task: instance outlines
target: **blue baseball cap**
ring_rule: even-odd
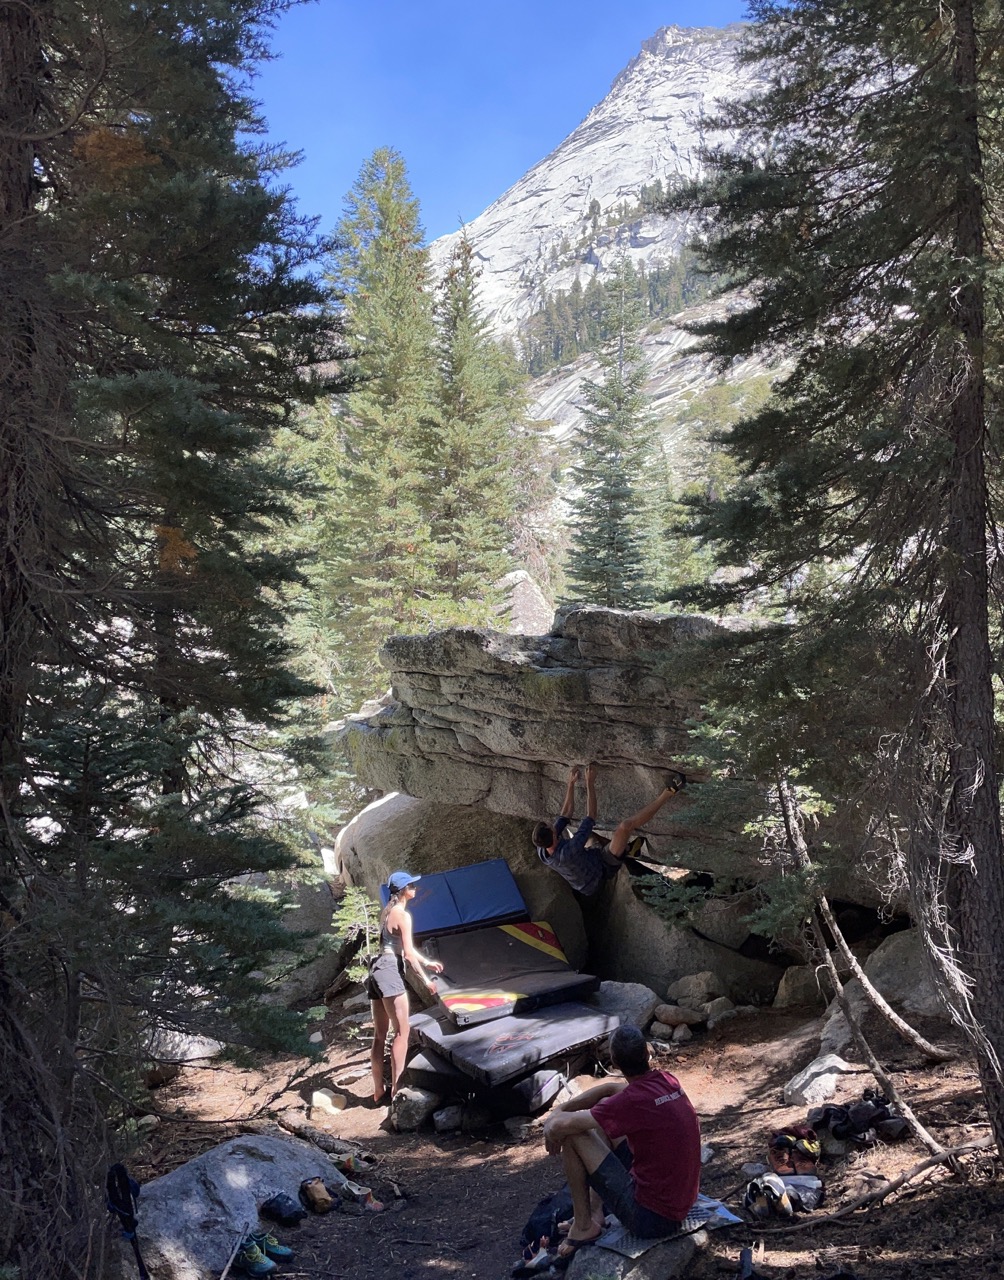
[[[388,887],[393,893],[398,893],[421,879],[421,875],[414,875],[402,869],[391,874],[387,882]]]

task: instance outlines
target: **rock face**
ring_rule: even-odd
[[[226,1263],[241,1227],[247,1222],[258,1224],[258,1206],[281,1191],[296,1199],[301,1180],[314,1177],[331,1180],[334,1168],[320,1150],[298,1139],[284,1136],[246,1136],[229,1140],[164,1176],[144,1184],[138,1202],[138,1238],[142,1256],[152,1275],[168,1280],[216,1280]],[[118,1274],[122,1280],[134,1280],[136,1269],[134,1254],[123,1246]]]
[[[584,904],[586,928],[593,945],[586,968],[602,976],[624,982],[641,982],[658,992],[665,992],[670,984],[693,973],[711,970],[718,975],[729,994],[742,1001],[770,1002],[781,978],[782,968],[770,963],[745,957],[737,951],[697,935],[691,929],[671,927],[637,895],[628,873],[622,872],[595,897]]]
[[[665,27],[653,36],[615,80],[608,94],[569,136],[465,228],[480,269],[479,302],[497,335],[518,340],[521,328],[551,295],[607,279],[622,256],[650,275],[676,260],[693,231],[684,216],[666,216],[640,207],[642,189],[658,180],[666,188],[698,176],[700,146],[710,139],[704,123],[721,99],[745,92],[757,83],[758,69],[737,65],[736,54],[743,27],[736,25],[722,29]],[[666,422],[669,459],[683,463],[681,441],[690,434],[673,421],[691,397],[720,380],[709,359],[694,350],[696,339],[683,325],[700,317],[702,307],[645,328],[640,340],[650,372],[645,391],[656,417]],[[588,354],[532,383],[530,416],[548,423],[554,438],[567,439],[581,423],[581,386],[601,372],[594,356]],[[723,380],[739,386],[766,371],[758,361],[742,361],[730,367]],[[458,239],[456,234],[437,239],[430,247],[434,270],[441,272]]]
[[[391,674],[394,702],[370,714],[350,718],[341,732],[361,781],[375,788],[463,807],[478,807],[532,822],[560,810],[570,763],[597,761],[600,830],[605,832],[649,802],[662,787],[666,769],[678,767],[692,749],[686,722],[700,713],[694,698],[673,683],[673,659],[685,646],[716,634],[718,627],[708,619],[687,615],[667,616],[578,606],[558,614],[550,635],[535,637],[507,635],[487,630],[460,629],[388,640],[381,657]],[[687,865],[688,847],[696,837],[713,847],[716,833],[697,830],[686,821],[691,801],[686,791],[668,803],[647,829],[651,849],[667,861]],[[737,872],[733,840],[716,865],[713,848],[703,850],[698,869]]]
[[[481,269],[481,301],[496,331],[512,336],[549,293],[570,288],[577,278],[584,287],[594,274],[605,275],[620,254],[648,270],[678,255],[690,236],[686,219],[642,212],[614,227],[603,225],[619,205],[637,206],[642,187],[659,179],[664,185],[699,175],[698,150],[707,139],[704,122],[720,99],[745,89],[757,73],[735,63],[742,25],[722,29],[667,26],[644,42],[639,53],[617,77],[607,95],[564,141],[465,228]],[[455,245],[458,233],[436,240],[431,247],[433,264],[440,269]]]
[[[555,931],[573,968],[584,968],[588,949],[582,915],[574,895],[564,880],[541,866],[529,838],[533,823],[526,819],[487,813],[482,809],[418,800],[406,795],[390,794],[368,806],[339,832],[335,850],[340,870],[350,882],[364,888],[374,899],[392,871],[402,867],[419,874],[451,869],[497,857],[506,859],[533,919],[548,921]]]

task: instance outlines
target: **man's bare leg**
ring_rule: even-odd
[[[617,857],[623,857],[633,833],[653,818],[665,804],[685,785],[686,779],[682,773],[673,773],[670,780],[673,785],[669,785],[647,806],[618,825],[611,838],[608,848],[610,854]]]
[[[599,1132],[591,1132],[571,1135],[563,1141],[561,1151],[563,1166],[573,1201],[573,1219],[567,1237],[571,1242],[596,1239],[602,1232],[603,1223],[601,1202],[588,1183],[588,1175],[596,1170],[610,1152],[610,1147]]]

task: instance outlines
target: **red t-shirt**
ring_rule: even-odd
[[[683,1221],[698,1196],[701,1170],[699,1121],[693,1107],[676,1078],[668,1073],[654,1069],[631,1080],[622,1092],[600,1100],[590,1113],[613,1144],[625,1137],[633,1156],[631,1172],[635,1187],[635,1198],[640,1205],[671,1220]]]

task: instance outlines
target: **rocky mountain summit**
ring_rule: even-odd
[[[734,25],[723,29],[666,27],[644,43],[638,56],[617,77],[608,94],[567,138],[466,228],[481,269],[481,302],[496,331],[514,336],[550,293],[571,288],[577,277],[584,286],[593,274],[603,274],[622,253],[646,269],[677,257],[688,237],[687,222],[651,213],[605,225],[619,207],[637,205],[643,188],[660,181],[664,188],[698,175],[698,151],[705,138],[704,122],[720,99],[745,91],[752,82],[750,73],[736,66],[736,51],[744,26]],[[444,262],[460,233],[437,239],[431,247],[434,263]]]
[[[571,134],[466,228],[480,268],[480,301],[495,332],[515,339],[548,297],[606,277],[622,255],[649,273],[676,260],[693,233],[687,219],[640,209],[644,192],[659,183],[664,191],[699,174],[699,147],[711,139],[704,128],[722,99],[746,93],[758,83],[758,72],[737,65],[736,54],[745,27],[740,23],[723,29],[665,27],[643,45],[638,55],[619,75],[607,95]],[[683,326],[707,310],[703,307],[651,325],[642,338],[643,353],[652,370],[646,389],[653,410],[663,423],[669,457],[687,433],[676,430],[673,422],[687,402],[720,379]],[[571,364],[538,378],[532,387],[531,417],[548,423],[556,439],[568,438],[579,424],[581,382],[597,377],[596,357],[584,354]],[[746,362],[727,371],[726,381],[739,387],[767,371],[757,363]],[[430,248],[435,269],[442,270],[458,233],[436,240]]]

